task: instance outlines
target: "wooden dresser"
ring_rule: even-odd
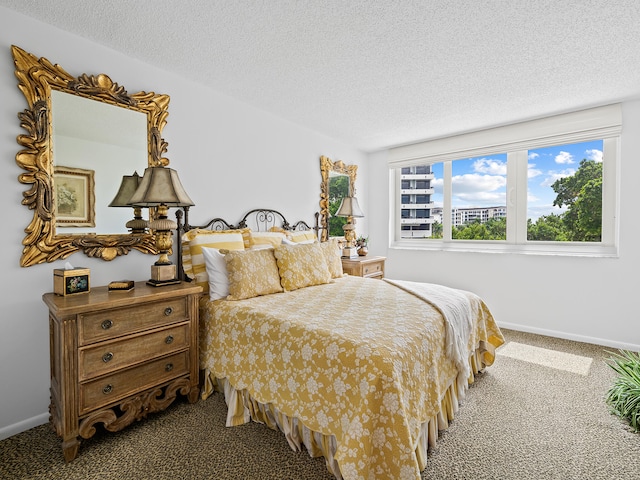
[[[106,286],[94,288],[88,293],[63,297],[50,293],[44,294],[43,299],[49,309],[51,385],[50,422],[60,437],[65,460],[72,461],[77,455],[81,437],[90,438],[95,432],[95,425],[101,422],[106,430],[116,432],[151,413],[163,410],[174,401],[178,393],[186,396],[192,404],[199,398],[198,369],[198,299],[202,287],[186,283],[160,287],[147,286],[145,282],[137,282],[133,290],[109,292]]]
[[[384,270],[386,257],[378,256],[370,256],[363,256],[353,259],[343,258],[342,260],[343,272],[350,275],[373,278],[384,278]]]

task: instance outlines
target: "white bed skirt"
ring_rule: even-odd
[[[294,451],[301,451],[303,444],[311,457],[324,456],[327,468],[338,480],[343,480],[337,461],[333,458],[337,447],[335,435],[325,435],[307,428],[297,418],[288,416],[280,412],[275,406],[258,402],[245,390],[238,390],[225,379],[213,377],[210,372],[204,371],[202,398],[206,399],[215,391],[223,392],[228,408],[226,426],[234,426],[247,423],[251,420],[262,423],[273,429],[278,429],[283,432],[289,444]],[[454,377],[440,402],[440,408],[437,414],[423,422],[416,446],[416,454],[420,470],[424,470],[427,463],[427,455],[429,447],[435,447],[439,431],[447,429],[458,410],[460,397],[455,377]],[[470,357],[471,372],[468,383],[473,383],[476,374],[485,369],[484,355],[486,351],[482,341],[480,346]]]

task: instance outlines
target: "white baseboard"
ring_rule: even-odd
[[[0,428],[0,440],[2,440],[40,425],[45,424],[49,422],[49,413],[45,413],[36,416],[11,425],[6,427]]]
[[[616,349],[628,350],[637,352],[640,351],[640,345],[633,344],[586,336],[574,334],[558,331],[538,328],[505,322],[497,322],[499,327],[513,330],[559,338],[585,343],[588,343]]]

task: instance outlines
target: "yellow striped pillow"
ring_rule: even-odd
[[[268,232],[252,231],[251,234],[252,244],[252,248],[256,249],[257,248],[275,247],[282,244],[283,238],[285,238],[285,234],[281,232]]]
[[[183,252],[183,267],[185,274],[203,288],[204,293],[209,292],[209,281],[206,269],[205,261],[202,250],[202,247],[231,250],[245,250],[245,243],[241,230],[213,230],[195,229],[187,232],[182,236]]]
[[[307,230],[305,231],[291,231],[288,235],[290,240],[297,243],[312,243],[317,241],[317,236],[313,230]]]

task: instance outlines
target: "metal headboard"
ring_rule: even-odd
[[[226,230],[234,230],[248,227],[255,231],[267,231],[274,227],[279,227],[288,231],[314,230],[317,237],[319,230],[319,212],[314,213],[315,221],[315,226],[311,227],[308,223],[302,220],[296,222],[292,224],[285,218],[283,214],[276,210],[267,208],[255,209],[248,211],[237,224],[233,224],[222,218],[218,217],[212,219],[204,225],[191,225],[189,222],[189,207],[183,207],[176,212],[178,241],[174,243],[177,245],[177,264],[179,277],[183,280],[190,281],[184,274],[182,262],[182,234],[193,229]]]

